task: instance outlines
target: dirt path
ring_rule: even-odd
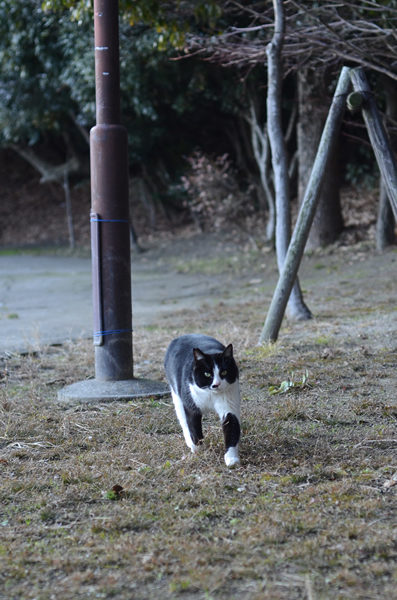
[[[155,324],[161,316],[187,309],[197,309],[206,304],[213,306],[222,302],[228,304],[255,302],[263,306],[261,319],[265,317],[277,279],[277,272],[274,254],[267,249],[257,250],[250,243],[214,234],[188,236],[154,244],[141,254],[134,254],[132,260],[133,315],[135,327]],[[397,344],[396,299],[397,295],[396,260],[397,255],[395,250],[379,256],[367,243],[354,246],[335,248],[305,257],[300,270],[300,277],[306,301],[316,318],[311,324],[283,324],[283,335],[292,335],[295,340],[304,339],[309,331],[321,327],[321,335],[331,335],[370,338],[378,346]],[[0,354],[9,351],[22,351],[81,337],[90,337],[92,329],[91,271],[90,259],[64,256],[44,256],[14,255],[0,257]]]
[[[55,256],[19,255],[0,255],[0,355],[6,352],[22,352],[45,345],[57,344],[70,339],[91,337],[92,332],[91,262],[89,258],[78,258],[59,255]],[[210,304],[234,295],[233,291],[233,274],[227,268],[224,272],[216,255],[205,264],[201,262],[194,251],[194,242],[181,239],[168,247],[157,245],[141,254],[134,254],[132,260],[133,319],[135,327],[154,324],[161,315],[186,308],[194,309],[206,302]],[[217,241],[210,237],[207,241],[200,240],[207,251],[216,252]],[[198,268],[189,270],[192,263],[197,264]],[[179,265],[183,256],[184,266]]]

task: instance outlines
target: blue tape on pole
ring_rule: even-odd
[[[94,337],[103,336],[107,335],[125,333],[134,331],[131,329],[120,329],[118,330],[112,330],[106,331],[94,332],[93,335]]]

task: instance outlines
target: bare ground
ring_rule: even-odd
[[[11,356],[1,363],[0,406],[0,599],[72,600],[80,598],[223,600],[374,599],[397,598],[397,430],[396,374],[397,354],[395,248],[380,257],[373,249],[372,231],[373,215],[359,194],[352,195],[348,212],[353,224],[340,244],[304,258],[300,281],[315,318],[307,323],[284,322],[279,341],[273,346],[257,346],[276,273],[274,256],[258,237],[236,232],[198,236],[190,229],[175,237],[168,232],[144,237],[147,252],[133,259],[188,273],[230,274],[230,293],[214,304],[204,304],[199,310],[174,312],[135,332],[135,375],[164,380],[162,361],[170,339],[188,331],[205,332],[233,344],[241,372],[243,430],[240,468],[230,471],[224,465],[220,425],[214,417],[204,421],[205,447],[200,456],[189,455],[169,398],[66,408],[56,402],[58,388],[94,375],[93,347],[89,340],[43,348],[34,354]]]

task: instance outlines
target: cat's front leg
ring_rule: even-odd
[[[193,453],[200,451],[202,447],[203,438],[202,427],[202,417],[201,413],[191,412],[185,407],[185,411],[187,424],[189,430],[191,445],[187,442],[187,444],[191,449]]]
[[[180,397],[171,388],[171,393],[173,400],[177,417],[182,428],[183,433],[187,446],[191,449],[192,453],[198,452],[201,448],[201,443],[203,439],[202,426],[202,417],[200,413],[194,413],[186,409]]]
[[[229,412],[222,421],[222,425],[224,436],[226,452],[224,456],[225,464],[229,467],[234,467],[240,462],[238,450],[240,437],[240,423],[237,416]]]

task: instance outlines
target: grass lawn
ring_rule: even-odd
[[[84,340],[55,347],[43,347],[37,354],[9,356],[0,363],[0,600],[115,598],[122,600],[171,599],[278,600],[397,599],[397,462],[396,343],[387,327],[393,304],[385,302],[375,310],[358,303],[355,310],[343,308],[353,296],[335,294],[332,314],[324,314],[309,323],[285,323],[279,342],[272,346],[256,347],[263,318],[261,302],[205,307],[195,312],[184,311],[161,319],[156,326],[135,331],[135,375],[164,381],[163,360],[168,343],[177,335],[191,331],[210,334],[226,343],[233,342],[241,373],[242,417],[241,467],[230,471],[224,466],[221,428],[216,417],[204,420],[205,450],[193,456],[185,445],[170,397],[70,407],[57,403],[58,388],[94,375],[93,342]]]

